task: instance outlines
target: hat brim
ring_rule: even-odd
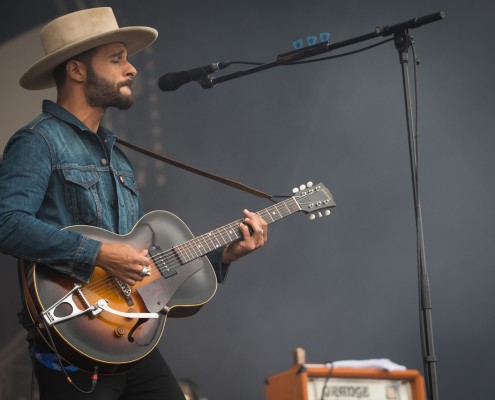
[[[134,26],[136,27],[123,27],[85,40],[65,47],[46,56],[30,67],[20,79],[19,83],[23,88],[31,90],[37,90],[46,89],[55,86],[55,82],[53,78],[53,71],[58,65],[83,52],[99,46],[111,43],[123,43],[126,47],[128,56],[135,54],[149,46],[156,40],[158,33],[155,29],[148,27]]]

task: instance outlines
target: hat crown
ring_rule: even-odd
[[[45,55],[48,55],[79,42],[119,29],[113,10],[109,7],[102,7],[84,10],[57,18],[45,26],[40,32],[40,36]]]
[[[153,28],[141,26],[132,26],[119,28],[113,10],[108,6],[77,11],[58,18],[47,24],[40,32],[40,37],[45,56],[29,68],[20,79],[19,83],[22,87],[32,90],[44,89],[54,86],[53,71],[57,66],[75,56],[90,49],[111,43],[120,42],[127,48],[127,55],[130,56],[144,49],[154,42],[158,35],[157,31]]]

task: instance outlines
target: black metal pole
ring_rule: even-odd
[[[411,102],[409,76],[408,70],[409,60],[410,35],[407,28],[401,27],[394,35],[394,42],[396,47],[399,52],[400,63],[402,68],[402,75],[406,115],[411,170],[417,233],[418,273],[418,283],[420,310],[420,329],[427,396],[428,400],[438,400],[438,389],[436,369],[436,358],[434,348],[432,321],[432,310],[429,281],[426,266],[422,218],[419,190],[418,161],[418,153],[416,132],[413,125],[413,116]]]

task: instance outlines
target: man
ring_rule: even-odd
[[[89,282],[96,265],[130,288],[148,278],[146,272],[153,267],[146,249],[123,243],[106,243],[62,228],[73,225],[93,225],[118,234],[128,234],[143,215],[132,168],[124,154],[115,145],[116,136],[100,124],[107,107],[128,108],[133,104],[132,83],[137,71],[128,60],[129,56],[149,46],[157,38],[157,31],[147,27],[119,28],[111,8],[96,8],[76,12],[56,19],[42,29],[41,38],[46,55],[22,76],[20,83],[25,89],[42,89],[57,85],[57,102],[44,101],[42,114],[16,133],[7,144],[0,170],[0,250],[21,259],[38,263],[83,282]],[[184,399],[179,386],[156,348],[139,361],[136,367],[126,373],[100,376],[97,384],[89,396],[80,392],[87,391],[92,381],[91,374],[69,365],[71,385],[67,382],[51,349],[34,330],[25,309],[22,315],[22,323],[31,330],[31,350],[42,399]],[[245,210],[244,224],[240,225],[243,238],[212,252],[209,256],[219,281],[223,280],[230,263],[266,244],[267,224],[256,214]]]

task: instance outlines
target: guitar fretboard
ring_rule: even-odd
[[[181,263],[184,264],[205,255],[218,248],[229,244],[243,236],[239,226],[242,220],[237,220],[228,224],[197,237],[174,247],[174,251],[180,259]],[[290,215],[301,210],[294,197],[285,200],[257,212],[257,214],[269,224],[273,223]]]

